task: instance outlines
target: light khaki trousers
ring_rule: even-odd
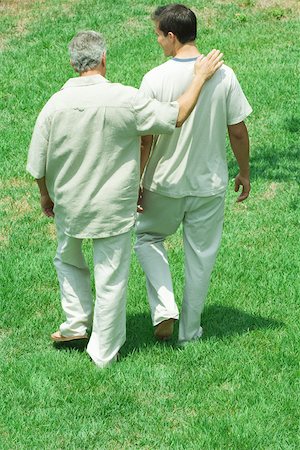
[[[163,321],[170,318],[178,319],[179,314],[174,295],[171,274],[164,242],[167,236],[174,234],[182,222],[183,230],[184,263],[185,271],[185,281],[183,299],[179,325],[179,343],[183,344],[187,342],[202,337],[201,316],[208,290],[211,274],[220,244],[223,225],[225,192],[211,197],[190,197],[176,198],[166,197],[154,192],[145,190],[143,202],[144,212],[138,215],[136,227],[137,240],[135,247],[136,254],[145,273],[148,297],[151,310],[152,320],[154,326]]]
[[[94,308],[91,290],[90,272],[82,252],[82,239],[67,236],[57,225],[58,247],[54,262],[57,272],[60,286],[62,307],[67,319],[60,327],[61,334],[65,336],[75,336],[83,335],[91,329],[91,336],[87,348],[88,353],[98,367],[105,367],[115,360],[120,347],[124,344],[126,337],[126,296],[130,259],[131,240],[129,232],[120,235],[98,239],[93,239],[94,259],[94,270],[96,297]]]

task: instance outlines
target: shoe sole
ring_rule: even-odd
[[[57,337],[57,338],[52,335],[51,334],[51,338],[53,342],[58,343],[70,342],[76,340],[88,340],[88,336],[87,335],[79,336],[65,336]]]

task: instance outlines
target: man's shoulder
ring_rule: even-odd
[[[122,93],[129,96],[136,95],[138,91],[138,89],[134,87],[119,83],[108,83],[107,86],[108,90],[114,90],[114,91]]]
[[[181,70],[175,70],[174,64],[177,64],[171,59],[164,63],[155,67],[149,71],[144,75],[143,80],[151,84],[151,85],[156,82],[160,84],[163,78],[167,77],[171,77],[177,79],[182,74],[184,69],[184,74],[193,70],[191,65],[188,66],[184,64],[180,63],[181,65],[177,67]],[[219,78],[225,81],[225,80],[229,81],[234,75],[234,72],[232,68],[224,64],[218,71]]]
[[[212,86],[216,84],[220,84],[224,86],[228,86],[229,87],[231,85],[232,81],[235,76],[234,72],[232,68],[224,64],[222,66],[207,83],[207,84]]]
[[[47,101],[42,108],[38,116],[38,122],[43,122],[50,118],[57,108],[57,98],[59,97],[59,93],[61,91],[59,91],[55,93],[47,100]]]
[[[153,68],[145,74],[144,78],[148,78],[159,77],[164,72],[166,72],[173,69],[171,68],[172,64],[172,59],[169,60]]]
[[[233,69],[227,65],[225,64],[223,64],[221,68],[219,70],[224,73],[224,74],[228,76],[232,76],[234,73]]]
[[[78,89],[79,88],[73,87],[67,90],[63,89],[57,92],[50,98],[45,106],[46,111],[50,114],[62,110],[66,110],[75,106],[89,107],[90,106],[97,106],[107,107],[111,106],[116,108],[121,107],[126,107],[130,106],[133,98],[137,95],[138,91],[136,88],[119,83],[108,82],[106,83],[96,84],[91,87],[95,88],[87,95],[83,95],[82,91],[79,96]]]
[[[234,73],[233,69],[225,64],[223,64],[219,70],[216,73],[220,74],[222,77],[223,78],[231,78],[234,74]]]
[[[134,87],[119,83],[108,83],[105,88],[105,92],[103,97],[100,96],[99,99],[100,104],[104,103],[108,106],[111,106],[117,108],[126,108],[131,107],[135,100],[135,99],[139,93],[138,89]]]

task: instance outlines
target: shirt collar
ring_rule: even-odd
[[[90,76],[85,76],[73,78],[71,78],[65,83],[61,89],[63,89],[71,87],[78,87],[87,86],[109,82],[107,79],[100,75],[92,75]]]
[[[174,61],[179,62],[190,62],[198,60],[196,59],[201,55],[197,55],[199,56],[188,58],[179,58],[175,57],[171,59]]]

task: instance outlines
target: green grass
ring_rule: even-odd
[[[31,133],[37,114],[49,97],[73,74],[68,64],[66,44],[78,29],[96,29],[104,33],[109,44],[108,79],[138,86],[144,73],[165,60],[155,41],[149,15],[156,5],[155,1],[103,0],[49,0],[45,2],[27,2],[21,11],[19,7],[6,9],[0,18],[1,78],[3,107],[0,113],[1,178],[0,369],[0,450],[23,449],[172,449],[197,450],[300,449],[299,286],[299,198],[299,135],[300,127],[297,41],[299,32],[298,12],[293,1],[271,2],[263,9],[259,0],[194,2],[200,22],[199,47],[204,53],[216,46],[224,52],[227,64],[234,68],[254,110],[248,121],[252,154],[252,193],[246,204],[236,204],[231,181],[227,197],[224,234],[203,317],[204,336],[201,342],[192,344],[182,351],[176,348],[176,334],[171,344],[159,345],[154,341],[142,272],[133,254],[128,294],[128,334],[120,363],[104,371],[97,370],[83,351],[54,351],[49,338],[62,319],[56,275],[52,263],[56,247],[53,223],[41,215],[36,187],[24,170]],[[177,232],[167,241],[179,306],[183,283],[181,232]],[[236,174],[236,165],[228,148],[230,178]],[[91,263],[91,246],[88,242],[84,248]]]

